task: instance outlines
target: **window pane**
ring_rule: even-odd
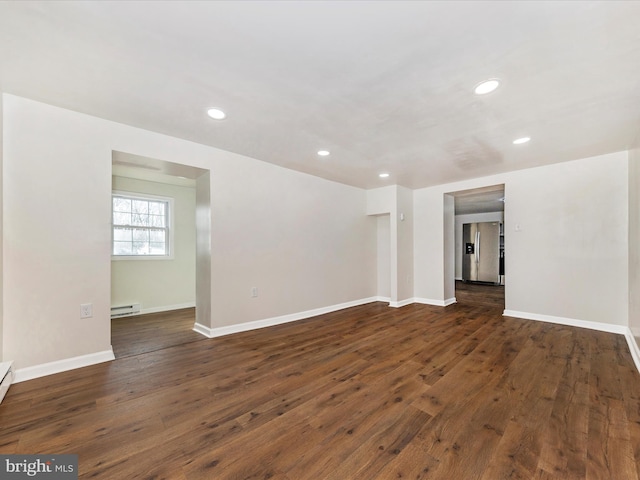
[[[133,241],[136,242],[148,242],[149,238],[149,231],[145,229],[133,229]]]
[[[132,256],[143,256],[154,255],[163,256],[168,255],[168,225],[169,203],[161,200],[154,200],[139,198],[113,195],[112,199],[113,211],[113,255]]]
[[[114,228],[114,241],[126,241],[131,242],[132,238],[132,229],[126,228]]]
[[[116,212],[130,212],[131,210],[131,201],[130,199],[126,199],[119,197],[113,197],[113,211]]]
[[[115,255],[132,255],[133,253],[132,248],[132,244],[129,242],[114,242],[113,253]]]
[[[164,243],[165,241],[165,231],[163,230],[150,230],[149,235],[150,233],[150,241],[153,242],[160,243]]]
[[[137,226],[147,226],[148,224],[148,215],[144,214],[139,214],[133,213],[131,216],[131,224]]]
[[[150,253],[156,255],[165,255],[166,253],[165,244],[163,243],[152,243],[154,242],[150,243]]]
[[[132,200],[132,212],[135,213],[144,213],[144,214],[148,213],[148,210],[149,202],[145,200]]]
[[[125,213],[115,212],[114,211],[113,218],[114,225],[130,225],[131,223],[131,214],[129,213]]]
[[[165,227],[165,217],[163,216],[153,215],[149,215],[148,220],[148,225],[154,227]]]
[[[148,242],[138,242],[134,241],[133,244],[133,250],[134,254],[140,255],[144,255],[148,254],[149,249]]]
[[[149,214],[165,216],[165,203],[163,202],[149,202],[149,208],[148,212]]]

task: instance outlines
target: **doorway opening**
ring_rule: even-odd
[[[453,264],[453,279],[456,302],[463,305],[479,305],[505,309],[505,286],[507,279],[505,264],[506,253],[504,240],[505,224],[505,185],[501,184],[446,194],[453,202],[453,239],[449,239],[449,244],[453,246],[453,258],[445,259]]]
[[[198,283],[210,283],[210,279],[203,279],[196,262],[197,238],[210,236],[210,224],[203,224],[196,219],[197,197],[209,197],[209,182],[199,181],[202,176],[209,176],[208,170],[115,151],[112,155],[112,191],[117,192],[114,197],[131,203],[130,215],[131,223],[127,228],[128,209],[124,208],[124,217],[116,222],[116,200],[112,201],[113,224],[125,224],[112,228],[111,295],[112,318],[111,323],[111,340],[115,358],[150,352],[203,339],[201,335],[192,330],[196,322],[198,298]],[[143,253],[157,247],[166,241],[162,255]],[[162,211],[162,219],[155,209]],[[204,195],[198,189],[207,189]],[[148,211],[148,227],[145,220]]]

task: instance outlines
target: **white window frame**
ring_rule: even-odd
[[[119,190],[113,190],[111,198],[111,255],[111,259],[116,261],[125,260],[174,260],[174,223],[173,219],[174,209],[174,199],[170,197],[161,196],[137,192],[131,192]],[[114,239],[113,204],[113,197],[122,197],[130,199],[153,201],[161,201],[167,203],[167,228],[167,253],[163,255],[113,255]]]

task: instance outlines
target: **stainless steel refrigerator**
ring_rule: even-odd
[[[478,223],[463,224],[463,246],[462,277],[464,281],[472,281],[499,284],[501,283],[500,258],[502,254],[501,249],[501,226],[499,222],[482,222]]]

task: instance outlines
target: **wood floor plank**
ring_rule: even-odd
[[[183,480],[217,479],[342,480],[385,480],[396,478],[439,480],[563,479],[640,480],[640,378],[622,335],[504,317],[498,302],[463,302],[446,308],[415,304],[397,309],[376,302],[301,321],[212,339],[176,334],[169,315],[151,327],[150,318],[126,324],[132,331],[119,333],[122,351],[130,352],[114,361],[13,385],[0,408],[0,452],[5,453],[78,453],[81,479],[145,478]],[[190,329],[194,321],[187,312],[176,312],[176,317]],[[162,334],[165,326],[169,333],[144,345],[145,335]]]

